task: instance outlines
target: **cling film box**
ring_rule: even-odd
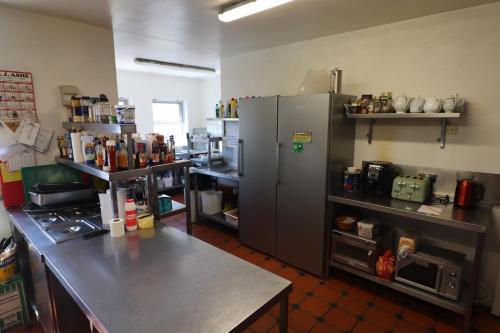
[[[4,284],[0,284],[0,333],[6,332],[7,328],[20,324],[26,327],[29,323],[29,318],[27,309],[27,305],[25,289],[22,277],[18,274],[9,282]]]

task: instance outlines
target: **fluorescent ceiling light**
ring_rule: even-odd
[[[223,22],[230,22],[253,14],[264,11],[271,8],[293,1],[294,0],[245,0],[229,6],[230,7],[222,8],[218,15],[219,20]]]
[[[134,61],[135,64],[140,64],[155,65],[160,66],[173,67],[179,69],[186,69],[200,71],[215,73],[216,72],[215,68],[204,67],[200,66],[184,64],[155,60],[142,58],[135,58]]]

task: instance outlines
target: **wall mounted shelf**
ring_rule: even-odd
[[[371,145],[373,138],[373,129],[376,119],[399,119],[403,120],[418,119],[439,119],[441,123],[441,127],[440,136],[437,140],[440,144],[441,149],[445,147],[446,132],[448,124],[448,119],[457,119],[461,117],[461,113],[375,113],[371,114],[346,114],[346,118],[359,119],[367,119],[369,122],[369,130],[367,134],[368,142]]]

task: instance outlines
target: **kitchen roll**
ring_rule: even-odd
[[[116,218],[109,221],[111,238],[112,237],[120,237],[124,236],[125,233],[124,220],[120,218]]]
[[[124,219],[125,221],[125,207],[127,196],[127,189],[125,188],[117,188],[117,195],[118,213],[118,217]]]
[[[71,133],[71,142],[73,154],[73,159],[75,163],[83,163],[84,161],[83,153],[82,148],[82,144],[81,139],[82,133]]]
[[[109,225],[110,221],[113,217],[113,210],[110,190],[109,189],[104,193],[99,193],[100,208],[101,212],[101,217],[103,225]]]

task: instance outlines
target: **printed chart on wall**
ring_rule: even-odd
[[[32,74],[28,72],[24,72],[8,70],[0,70],[0,121],[3,121],[12,131],[16,130],[22,120],[30,122],[36,122],[37,120],[35,101],[35,97]]]

